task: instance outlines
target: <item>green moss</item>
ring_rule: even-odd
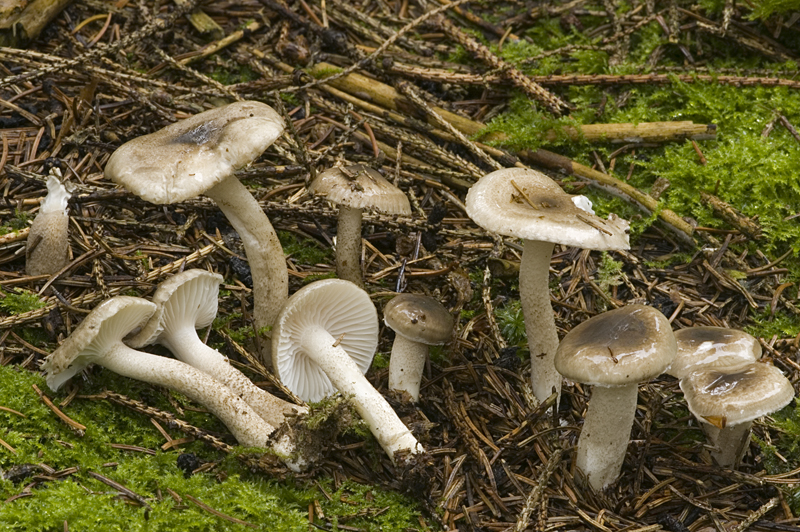
[[[0,291],[0,296],[3,296],[0,300],[0,308],[11,315],[20,314],[38,309],[46,306],[46,302],[40,299],[38,295],[27,290],[16,288],[12,292],[8,293]]]
[[[390,355],[387,353],[376,352],[372,361],[371,368],[374,369],[381,369],[388,368],[389,366]]]
[[[527,344],[527,339],[523,313],[520,300],[515,299],[510,301],[502,307],[495,310],[495,315],[502,335],[510,345],[514,345],[521,346]]]
[[[304,264],[320,264],[329,263],[332,259],[332,254],[331,249],[322,247],[323,246],[313,239],[300,237],[294,233],[287,231],[279,231],[278,236],[284,251],[284,254],[293,258],[299,263]]]
[[[7,224],[12,230],[16,230],[18,231],[24,228],[28,227],[31,218],[28,213],[23,211],[15,210],[14,217],[7,222]]]
[[[610,288],[617,286],[623,283],[622,276],[622,271],[623,263],[612,258],[610,254],[606,252],[602,252],[601,256],[601,260],[596,273],[597,285],[605,292],[610,295]]]
[[[221,67],[217,67],[208,75],[214,80],[224,85],[230,85],[239,83],[243,83],[259,79],[259,75],[246,65],[242,65],[232,71]]]
[[[419,526],[419,509],[404,496],[345,481],[337,490],[328,479],[310,480],[307,485],[290,481],[278,482],[247,471],[231,458],[224,458],[197,441],[183,446],[183,451],[196,453],[201,460],[220,462],[216,469],[186,478],[176,466],[177,451],[164,452],[158,448],[165,440],[147,418],[105,401],[74,399],[64,410],[67,415],[87,426],[84,436],[76,435],[46,407],[32,388],[34,384],[52,396],[66,395],[49,392],[41,376],[12,366],[0,366],[0,405],[22,412],[25,417],[0,410],[3,441],[14,447],[16,454],[0,451],[0,469],[7,471],[16,465],[44,463],[57,470],[78,466],[78,472],[56,481],[43,481],[28,496],[0,505],[0,530],[28,532],[63,530],[65,521],[71,530],[145,531],[244,531],[252,528],[225,520],[198,507],[188,497],[193,497],[223,514],[257,525],[257,529],[272,532],[308,532],[308,506],[316,501],[321,504],[327,520],[369,531],[403,532]],[[134,398],[145,397],[148,403],[165,410],[173,410],[164,395],[148,386],[97,368],[82,386],[81,393],[90,394],[109,388]],[[133,504],[107,485],[90,476],[90,470],[120,483],[146,499],[150,509]],[[211,415],[186,410],[186,417],[189,422],[209,430],[225,430]],[[0,479],[0,501],[20,494],[29,481],[17,483]],[[131,445],[155,450],[155,455],[112,448],[110,443]],[[171,490],[183,499],[179,504],[166,490]],[[182,434],[165,427],[176,438]]]

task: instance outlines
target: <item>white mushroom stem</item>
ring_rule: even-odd
[[[258,329],[271,328],[280,311],[288,298],[288,274],[283,250],[277,235],[268,218],[261,207],[244,185],[232,176],[204,193],[216,202],[242,240],[249,262],[253,283],[254,311],[254,322]],[[262,341],[262,359],[265,364],[271,365],[270,342]]]
[[[599,491],[615,481],[620,473],[630,437],[637,401],[638,387],[635,383],[626,386],[612,387],[594,386],[587,410],[585,420],[578,442],[576,460],[576,465],[592,488]]]
[[[748,421],[732,426],[727,426],[721,429],[711,424],[702,421],[700,425],[710,443],[717,449],[710,454],[719,466],[727,468],[735,468],[739,464],[747,449],[750,439],[752,421]]]
[[[392,390],[407,391],[415,402],[419,400],[419,393],[422,375],[427,355],[429,350],[428,345],[408,339],[397,333],[392,347],[389,369],[389,388]]]
[[[307,408],[295,405],[280,399],[258,387],[243,374],[232,366],[221,353],[202,342],[198,336],[192,324],[173,325],[163,332],[159,339],[160,343],[169,349],[178,359],[211,376],[226,386],[236,395],[240,397],[263,419],[271,425],[278,426],[285,421],[285,415],[294,411],[298,413],[307,413]]]
[[[404,451],[413,454],[424,452],[423,448],[379,392],[368,382],[347,352],[337,345],[336,339],[322,327],[317,326],[304,331],[300,344],[304,352],[310,355],[325,373],[337,389],[346,397],[350,397],[358,413],[367,424],[378,442],[393,461],[395,460],[395,453]]]
[[[559,343],[553,310],[550,302],[549,279],[549,269],[554,243],[525,240],[519,275],[520,295],[531,359],[531,376],[534,395],[541,403],[555,391],[560,395],[561,385],[561,375],[555,370],[554,359]]]
[[[362,250],[361,229],[363,209],[339,205],[336,245],[336,269],[338,278],[352,282],[361,288],[365,287],[361,269],[361,258]]]
[[[274,427],[262,419],[241,399],[208,375],[180,361],[135,350],[120,342],[116,342],[103,356],[98,362],[102,366],[123,376],[169,388],[178,392],[203,405],[223,422],[241,445],[252,447],[265,447],[270,434],[274,431]]]

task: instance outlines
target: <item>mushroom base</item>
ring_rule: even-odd
[[[710,453],[715,462],[721,467],[730,468],[736,468],[744,455],[748,447],[750,440],[752,421],[741,423],[737,425],[724,427],[722,429],[701,420],[700,425],[708,440],[716,449]]]
[[[403,338],[400,334],[396,334],[392,349],[389,368],[389,389],[407,392],[415,402],[419,400],[419,392],[423,370],[428,353],[428,345]]]
[[[617,387],[594,387],[587,409],[585,420],[578,442],[576,460],[576,465],[584,477],[587,484],[598,491],[613,483],[619,476],[624,460],[636,409],[638,388],[636,384]]]

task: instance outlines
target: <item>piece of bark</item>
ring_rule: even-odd
[[[762,238],[762,231],[760,225],[753,219],[745,216],[732,206],[716,196],[700,191],[701,201],[711,207],[715,214],[731,225],[745,235],[754,240]]]
[[[48,23],[54,19],[66,6],[70,4],[72,0],[0,0],[0,45],[7,47],[23,47],[36,38]]]

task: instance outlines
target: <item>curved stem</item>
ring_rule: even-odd
[[[338,277],[352,282],[361,288],[365,286],[361,269],[361,262],[362,244],[361,235],[362,209],[340,205],[338,216],[336,250],[336,269]]]
[[[578,442],[576,460],[576,466],[584,475],[588,484],[594,489],[599,491],[615,481],[620,473],[629,441],[636,408],[638,389],[636,384],[618,387],[605,387],[595,386],[588,404],[585,420]]]
[[[206,407],[225,424],[240,444],[250,447],[265,447],[270,434],[274,431],[274,427],[263,420],[241,399],[208,375],[180,361],[135,350],[118,341],[98,363],[108,369],[123,376],[169,388],[183,394]]]
[[[750,439],[752,421],[746,422],[731,426],[727,426],[722,429],[701,420],[700,425],[710,443],[715,446],[717,450],[711,452],[711,456],[719,466],[727,468],[736,468],[747,450]]]
[[[419,400],[419,392],[423,370],[428,352],[428,346],[405,338],[397,333],[392,348],[389,369],[389,389],[394,390],[407,391],[415,402]]]
[[[336,339],[320,326],[304,332],[301,343],[303,349],[318,364],[338,390],[346,397],[350,397],[358,413],[367,424],[378,442],[393,461],[395,461],[395,453],[405,451],[413,454],[424,452],[423,448],[379,392],[370,384],[344,349],[335,345]]]
[[[521,307],[523,311],[531,360],[532,372],[531,376],[533,391],[539,401],[543,403],[554,391],[560,395],[562,377],[555,369],[554,358],[559,343],[553,310],[550,302],[549,279],[549,267],[554,243],[525,240],[519,275]]]
[[[162,334],[158,342],[167,347],[180,360],[216,379],[226,386],[235,394],[240,397],[263,419],[268,423],[276,427],[282,424],[285,420],[285,415],[292,412],[301,413],[307,413],[307,408],[284,401],[258,387],[240,371],[233,367],[221,353],[202,342],[193,326],[171,327]]]
[[[283,250],[277,235],[268,218],[261,207],[245,186],[234,177],[230,177],[207,191],[206,195],[215,201],[239,235],[245,248],[252,275],[254,307],[253,315],[255,324],[258,329],[267,327],[271,328],[280,311],[288,298],[288,273]],[[262,339],[262,362],[271,367],[271,343]]]

